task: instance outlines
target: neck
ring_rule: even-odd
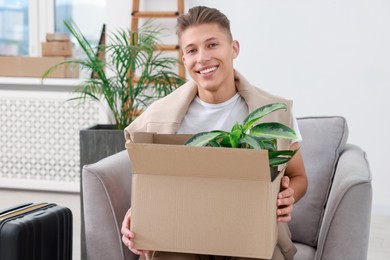
[[[207,103],[212,104],[217,104],[222,103],[228,100],[234,96],[237,92],[237,90],[235,84],[234,78],[228,83],[228,85],[226,81],[224,85],[214,89],[207,89],[207,90],[200,87],[198,87],[198,95],[201,100]]]
[[[230,91],[228,94],[227,92],[222,94],[206,92],[207,93],[198,92],[198,95],[201,100],[207,103],[212,104],[217,104],[222,103],[228,100],[234,96],[237,92],[237,91],[235,88],[234,91]]]

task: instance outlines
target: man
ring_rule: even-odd
[[[296,121],[292,116],[291,111],[292,102],[272,95],[249,84],[241,74],[233,69],[233,60],[238,56],[240,48],[239,43],[233,39],[230,30],[230,23],[226,16],[215,9],[201,6],[190,9],[188,13],[178,18],[177,32],[183,53],[183,62],[192,79],[168,96],[155,102],[139,117],[125,129],[126,139],[131,139],[134,132],[141,131],[146,131],[162,133],[195,133],[217,129],[229,131],[235,122],[242,122],[248,113],[267,103],[282,102],[289,105],[289,113],[278,112],[272,119],[293,127],[300,137]],[[276,213],[279,224],[278,244],[275,249],[273,259],[292,259],[296,251],[291,241],[290,234],[286,222],[290,221],[293,205],[305,194],[307,187],[307,180],[302,158],[299,150],[286,167],[277,202],[278,208]],[[148,252],[134,249],[133,239],[137,235],[130,231],[131,209],[126,215],[122,224],[122,242],[133,252],[140,255],[143,260],[153,255],[153,259],[244,259],[242,258],[211,256],[163,252]],[[297,149],[300,140],[298,139],[289,144],[285,148]]]

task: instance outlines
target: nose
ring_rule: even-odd
[[[198,50],[197,63],[203,63],[211,59],[210,58],[208,51],[204,49],[200,49]]]

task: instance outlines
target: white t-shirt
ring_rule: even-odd
[[[237,122],[241,123],[249,113],[249,110],[247,105],[243,98],[237,93],[233,97],[226,101],[218,104],[210,104],[203,101],[197,96],[194,99],[190,105],[188,110],[177,131],[177,134],[194,134],[207,131],[216,130],[230,131],[234,124]],[[298,138],[292,142],[300,142],[302,139],[298,126],[296,118],[293,116],[293,128],[295,131]]]

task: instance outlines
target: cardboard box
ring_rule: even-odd
[[[46,41],[49,42],[55,41],[59,41],[63,42],[64,41],[68,41],[70,40],[69,36],[65,34],[53,33],[47,33],[46,36]]]
[[[190,136],[186,135],[162,135],[150,133],[135,133],[133,142],[127,141],[126,146],[132,165],[132,195],[131,199],[132,213],[131,230],[136,233],[135,248],[162,251],[260,258],[271,258],[277,241],[276,200],[279,191],[282,172],[272,182],[271,179],[267,151],[262,150],[203,147],[190,147],[182,145]]]
[[[55,41],[51,42],[43,42],[41,43],[42,49],[42,56],[45,57],[53,57],[51,56],[58,57],[68,57],[72,56],[72,42],[68,41],[62,41],[64,42],[58,41]]]
[[[44,73],[47,69],[67,59],[63,57],[38,57],[4,56],[0,56],[0,76],[13,77],[36,77],[40,78]],[[70,66],[61,66],[50,75],[50,78],[79,78],[79,67],[74,65]]]

